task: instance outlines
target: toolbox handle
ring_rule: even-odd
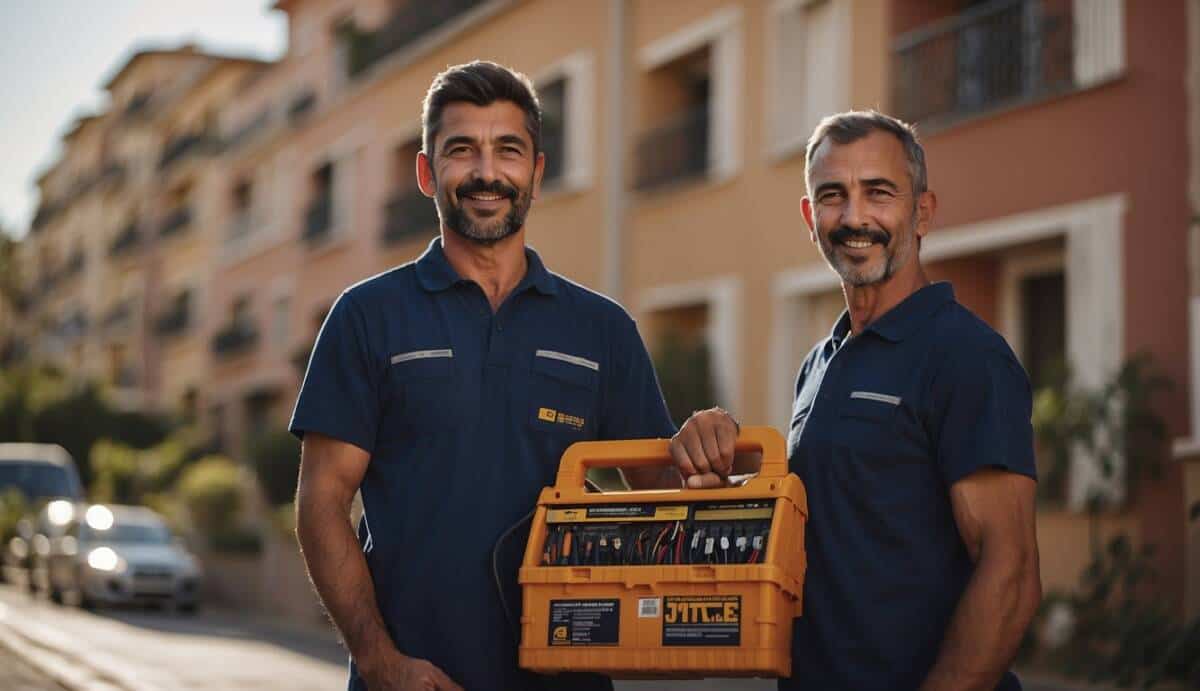
[[[648,439],[616,442],[610,441],[577,442],[568,447],[561,460],[556,481],[556,488],[562,490],[575,490],[583,488],[588,469],[606,467],[631,468],[674,464],[669,451],[669,439]],[[763,454],[758,478],[781,478],[787,476],[788,470],[784,439],[774,428],[767,426],[748,426],[742,427],[736,442],[735,453],[742,453],[759,451]]]

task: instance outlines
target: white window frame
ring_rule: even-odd
[[[836,111],[850,110],[851,104],[850,84],[853,61],[853,31],[852,8],[850,0],[772,0],[764,16],[765,58],[764,75],[764,125],[766,152],[769,159],[780,160],[804,151],[809,137],[819,121],[803,116],[804,108],[798,113],[783,95],[796,92],[794,64],[782,64],[785,50],[794,53],[786,57],[797,58],[796,53],[804,53],[807,46],[798,46],[788,41],[791,37],[783,34],[788,22],[797,21],[793,15],[805,13],[816,4],[829,4],[832,15],[832,27],[842,54],[831,58],[831,64],[837,68],[834,74],[824,81],[827,87],[835,91],[833,99]],[[804,63],[801,86],[815,79],[819,66]],[[793,128],[786,125],[785,119],[803,117],[807,120]],[[805,27],[805,39],[809,38]]]
[[[740,171],[742,164],[741,138],[743,134],[741,101],[743,90],[743,12],[740,6],[728,6],[698,21],[650,43],[638,50],[638,61],[643,72],[650,72],[707,45],[711,47],[711,93],[709,101],[709,155],[708,180],[719,183],[734,177]]]
[[[1123,218],[1128,205],[1125,195],[1116,194],[936,231],[925,238],[920,255],[924,263],[983,254],[1060,236],[1064,241],[1067,325],[1067,354],[1076,384],[1095,389],[1116,371],[1124,358],[1124,321],[1125,299],[1122,252]],[[799,364],[791,353],[797,352],[799,325],[806,323],[807,297],[839,287],[839,278],[824,263],[780,272],[772,280],[772,325],[767,410],[775,427],[787,431],[794,379]],[[1100,491],[1119,501],[1125,488],[1101,482],[1099,473],[1090,459],[1077,454],[1072,462],[1068,492],[1068,507],[1080,511],[1091,491]]]
[[[537,88],[561,79],[565,80],[564,97],[567,118],[564,124],[564,156],[561,178],[544,190],[551,194],[583,191],[591,187],[594,179],[594,140],[599,130],[597,119],[595,71],[595,60],[591,51],[584,50],[569,55],[547,66],[535,73],[533,81]]]
[[[643,290],[637,298],[638,314],[645,315],[680,308],[702,305],[707,307],[709,317],[705,332],[705,340],[709,349],[716,400],[712,402],[735,411],[742,409],[742,370],[740,352],[742,282],[739,277],[725,276],[682,283],[660,285]]]
[[[1124,0],[1074,0],[1072,10],[1074,24],[1075,48],[1073,67],[1076,84],[1081,88],[1088,88],[1119,77],[1126,69],[1125,42]]]

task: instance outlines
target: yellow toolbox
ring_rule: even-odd
[[[737,442],[738,453],[762,451],[761,471],[742,485],[715,489],[595,493],[584,489],[587,470],[598,467],[636,468],[672,463],[666,439],[574,443],[563,455],[554,487],[545,488],[540,495],[519,575],[523,596],[519,660],[521,667],[537,672],[594,671],[620,678],[692,678],[708,676],[789,676],[793,618],[800,615],[805,566],[804,531],[807,512],[805,489],[797,476],[788,473],[784,440],[772,427],[743,427]]]

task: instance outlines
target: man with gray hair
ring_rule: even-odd
[[[797,377],[788,444],[790,467],[806,484],[810,512],[805,545],[808,557],[803,616],[796,622],[792,651],[792,677],[780,680],[780,689],[920,690],[1019,689],[1021,684],[1008,669],[1041,597],[1034,516],[1035,476],[1031,423],[1031,395],[1027,376],[1004,339],[955,300],[950,284],[929,282],[919,258],[920,241],[929,231],[938,201],[927,185],[923,150],[909,124],[871,111],[841,113],[822,120],[809,141],[806,156],[807,195],[800,202],[810,237],[841,281],[847,308],[827,336],[806,357]],[[714,409],[694,414],[671,441],[671,450],[688,488],[721,486],[732,470],[737,425],[725,411]]]

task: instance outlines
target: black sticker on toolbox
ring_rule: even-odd
[[[619,641],[619,633],[620,601],[615,599],[595,600],[550,600],[550,620],[548,634],[548,646],[608,646],[617,645]]]
[[[741,596],[729,595],[713,596],[664,596],[662,646],[740,646]]]

